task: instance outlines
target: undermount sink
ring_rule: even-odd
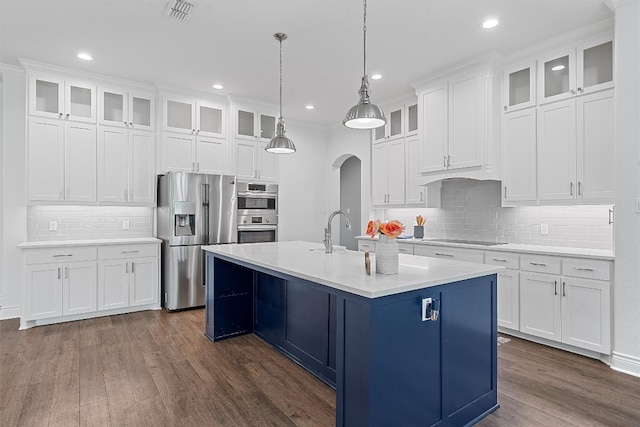
[[[490,246],[503,245],[507,242],[498,242],[476,241],[470,240],[454,239],[423,239],[423,241],[439,242],[444,243],[451,243],[468,244],[473,245]]]

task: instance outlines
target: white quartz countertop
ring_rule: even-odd
[[[325,254],[323,244],[298,241],[286,242],[241,244],[233,244],[202,246],[204,250],[240,261],[324,285],[336,289],[369,298],[375,298],[497,273],[504,268],[495,266],[399,254],[399,273],[391,275],[375,274],[375,254],[371,254],[371,275],[366,275],[363,252],[345,250],[337,250],[330,254]]]
[[[145,238],[129,238],[107,239],[96,239],[76,240],[54,241],[43,241],[23,242],[16,247],[23,249],[36,248],[50,248],[76,246],[92,246],[113,245],[136,244],[158,244],[163,242],[159,239],[151,237]]]
[[[437,246],[456,247],[474,249],[479,249],[489,251],[499,251],[548,255],[585,257],[597,259],[610,260],[614,260],[614,254],[612,250],[550,246],[536,245],[514,244],[511,243],[489,246],[462,243],[442,242],[433,241],[427,238],[423,239],[418,239],[410,238],[408,239],[399,239],[397,243]],[[370,236],[356,236],[356,240],[371,240]]]

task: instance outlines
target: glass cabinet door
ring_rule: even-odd
[[[223,136],[223,111],[221,107],[200,103],[198,106],[198,134],[204,134],[214,136]]]
[[[167,99],[165,105],[165,128],[169,130],[192,133],[195,131],[193,108],[193,103],[185,101],[181,101],[173,99]]]
[[[575,53],[571,49],[558,55],[554,55],[543,59],[539,62],[539,75],[540,77],[538,98],[540,103],[552,102],[568,98],[576,95]]]
[[[106,90],[101,88],[99,95],[99,103],[100,107],[99,116],[99,123],[102,124],[113,125],[123,127],[127,126],[126,99],[126,92],[110,89]]]
[[[401,136],[403,133],[403,120],[402,107],[390,112],[388,118],[387,117],[388,123],[389,132],[389,137],[392,138],[396,136]]]
[[[407,136],[410,135],[417,134],[418,128],[418,108],[417,104],[407,106],[407,125],[406,132]]]
[[[245,111],[241,109],[237,109],[237,135],[241,136],[254,137],[255,139],[255,115],[253,112]]]
[[[578,63],[577,90],[578,94],[593,92],[597,90],[601,90],[613,87],[613,78],[614,74],[613,65],[613,41],[609,38],[603,39],[596,39],[586,44],[579,46],[577,55]]]
[[[147,96],[135,94],[129,94],[129,124],[135,128],[140,129],[152,129],[154,126],[153,114],[154,114],[153,96]]]
[[[275,137],[276,125],[276,119],[275,115],[260,114],[260,135],[259,135],[262,139],[266,139],[270,140]]]
[[[30,114],[54,118],[62,118],[64,106],[63,103],[64,96],[63,89],[64,85],[63,81],[56,81],[51,79],[35,78],[30,79],[29,96],[30,100],[29,105]]]
[[[513,111],[534,106],[536,102],[535,95],[535,61],[531,62],[516,64],[505,69],[504,76],[504,99],[503,112]]]
[[[66,119],[90,122],[95,122],[96,116],[95,87],[81,83],[67,82],[66,86],[65,101]]]

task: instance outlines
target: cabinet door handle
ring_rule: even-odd
[[[493,258],[493,261],[500,262],[507,262],[507,260],[505,259],[501,259]]]
[[[507,106],[505,106],[503,107],[505,112],[507,111]]]
[[[451,165],[451,156],[447,156],[447,166],[450,167]]]
[[[557,295],[557,281],[554,281],[554,295]]]
[[[572,181],[570,184],[570,195],[573,196],[573,187],[574,185]]]
[[[53,255],[53,257],[70,257],[74,255],[71,254],[55,254],[57,255]]]
[[[504,198],[506,199],[508,198],[507,193],[507,187],[505,184],[504,189]]]
[[[61,269],[59,266],[57,269],[57,278],[58,280],[61,279]]]
[[[127,261],[125,264],[125,273],[129,273],[128,267],[129,263]]]
[[[447,160],[446,156],[443,156],[443,167],[446,168],[447,164]]]
[[[63,117],[63,113],[59,113],[59,117],[62,118]]]
[[[578,181],[578,188],[577,195],[582,195],[582,188],[581,188],[582,186],[580,181]]]
[[[594,270],[595,269],[589,268],[584,268],[578,267],[574,267],[574,270],[578,271],[582,271],[593,272]]]
[[[562,295],[563,297],[566,296],[566,282],[563,282],[563,286]]]
[[[64,277],[66,280],[69,276],[69,268],[67,267],[65,267],[64,272]]]
[[[452,254],[442,253],[436,252],[435,255],[440,256],[450,257],[454,257],[454,255]]]
[[[68,112],[66,115],[67,120],[69,118],[70,116],[70,115]]]
[[[134,263],[132,260],[131,265],[131,273],[134,273]]]
[[[125,126],[128,126],[128,123],[125,121],[123,122]]]
[[[195,162],[192,162],[192,171],[194,171],[195,173],[196,169]]]
[[[419,192],[420,198],[420,199],[418,200],[423,201],[423,192],[421,191]]]
[[[609,225],[613,224],[613,213],[614,213],[613,209],[609,209],[608,212],[608,223]]]
[[[199,172],[199,162],[196,162],[196,171]]]
[[[546,264],[545,263],[541,263],[531,262],[529,263],[533,266],[539,266],[546,267]]]

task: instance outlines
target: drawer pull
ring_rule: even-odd
[[[554,295],[557,295],[557,281],[554,281]]]
[[[72,254],[55,254],[57,255],[53,255],[53,257],[70,257],[74,255]]]
[[[501,259],[493,258],[494,261],[499,262],[509,262],[505,259]]]
[[[579,267],[575,267],[573,268],[577,271],[582,271],[593,272],[594,270],[595,269],[589,268],[583,268]]]
[[[140,251],[138,250],[132,250],[128,251],[122,251],[121,253],[125,254],[130,253],[137,253]]]
[[[562,295],[563,297],[566,296],[566,282],[563,282],[563,288]]]
[[[435,255],[440,256],[450,257],[454,257],[454,255],[453,254],[441,253],[436,252]]]
[[[544,263],[542,263],[530,262],[531,265],[536,266],[546,267],[547,265]]]

